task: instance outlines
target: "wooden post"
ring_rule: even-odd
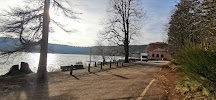
[[[123,67],[123,63],[122,61],[122,65]]]
[[[110,69],[111,67],[111,60],[110,62]]]
[[[118,60],[117,62],[117,68],[118,66]]]
[[[95,63],[95,67],[97,67],[96,61]]]
[[[101,69],[102,71],[102,66],[103,66],[101,61]]]
[[[73,75],[73,65],[71,65],[70,70],[70,75]]]
[[[88,67],[88,72],[90,72],[90,63]]]

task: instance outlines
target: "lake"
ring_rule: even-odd
[[[60,66],[67,66],[76,64],[76,62],[82,62],[86,67],[89,63],[90,59],[90,55],[71,54],[55,54],[49,53],[48,55],[47,64],[47,68],[48,72],[50,72],[55,71],[60,69]],[[0,75],[3,75],[7,73],[13,64],[14,65],[20,65],[21,62],[26,62],[28,63],[30,68],[33,72],[37,72],[38,65],[39,61],[39,53],[21,53],[23,54],[13,55],[12,55],[6,58],[0,58],[4,63],[1,63],[0,68]],[[97,55],[92,55],[91,57],[91,61],[102,61],[102,57]],[[122,59],[122,57],[106,57],[107,61],[114,60]],[[95,63],[91,63],[92,65]]]

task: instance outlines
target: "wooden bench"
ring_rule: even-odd
[[[83,65],[75,65],[74,64],[73,69],[84,69]]]
[[[59,68],[63,71],[69,71],[71,67],[72,66],[62,66]]]
[[[80,69],[84,69],[83,65],[72,65],[70,66],[62,66],[59,68],[63,71],[69,71],[72,66],[73,66],[73,70]]]

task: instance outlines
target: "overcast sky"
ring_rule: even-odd
[[[106,15],[106,9],[108,5],[107,5],[109,0],[73,0],[74,8],[75,11],[82,13],[83,14],[77,15],[80,19],[76,21],[70,20],[66,20],[68,22],[67,27],[73,30],[73,32],[71,33],[66,33],[60,29],[56,28],[55,27],[55,32],[50,34],[49,41],[49,43],[63,44],[75,46],[92,46],[96,45],[95,41],[99,38],[98,37],[97,35],[100,30],[102,30],[101,23],[104,19]],[[161,42],[165,41],[166,36],[166,25],[168,24],[170,15],[171,15],[174,8],[178,0],[143,0],[143,6],[146,13],[146,17],[143,22],[144,24],[141,31],[141,35],[135,39],[137,40],[132,43],[135,44],[141,44],[139,45],[148,44],[154,42]],[[22,3],[18,2],[16,2],[20,0],[0,0],[0,10],[6,9],[10,6],[18,5],[22,5]],[[56,16],[51,14],[51,18]],[[65,21],[62,17],[62,22],[64,22]]]

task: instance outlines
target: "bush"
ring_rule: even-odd
[[[186,76],[183,76],[185,77],[181,77],[183,78],[177,83],[176,88],[178,90],[183,94],[192,93],[198,95],[207,96],[211,95],[210,94],[209,90],[204,87],[203,86],[201,83]]]
[[[82,65],[83,64],[80,60],[79,62],[74,63],[77,65]]]
[[[174,55],[175,63],[180,64],[181,66],[182,71],[191,78],[192,78],[197,81],[201,83],[204,87],[206,87],[211,90],[211,88],[215,87],[216,79],[216,51],[215,47],[210,49],[211,50],[204,50],[200,47],[196,45],[191,45],[193,44],[188,43],[184,48]]]

